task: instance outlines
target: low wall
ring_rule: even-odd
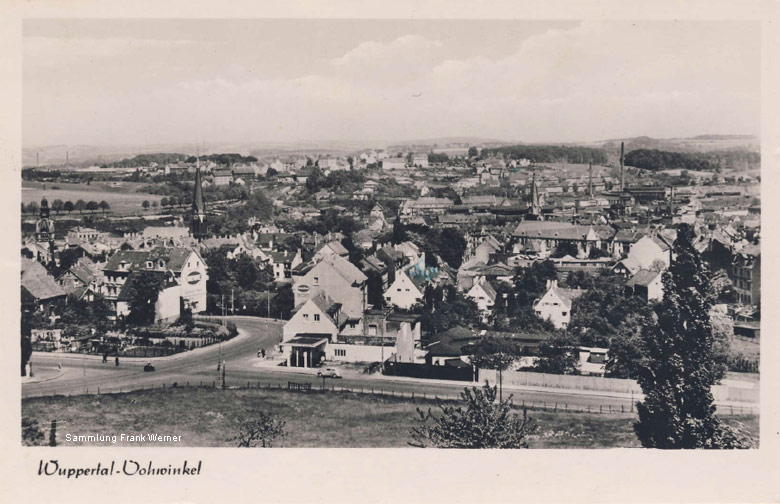
[[[504,371],[503,376],[503,385],[527,386],[582,390],[609,392],[639,395],[643,394],[641,388],[635,380],[627,379],[608,378],[592,376],[564,375],[514,371]],[[724,385],[716,385],[712,389],[714,399],[718,402],[734,402],[759,403],[759,388],[755,386],[751,388],[731,387]],[[497,372],[493,370],[479,369],[479,380],[482,384],[487,380],[492,385],[497,383]]]
[[[562,375],[515,371],[504,371],[503,376],[503,385],[531,386],[555,388],[612,392],[628,394],[632,393],[641,394],[641,389],[636,381],[628,379],[607,378],[594,376]],[[479,375],[481,383],[487,380],[492,384],[497,383],[497,371],[480,368]]]

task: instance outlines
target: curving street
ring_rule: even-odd
[[[288,382],[311,383],[313,387],[343,388],[360,391],[447,398],[456,398],[465,386],[474,386],[469,382],[430,380],[363,374],[358,370],[342,369],[343,379],[321,380],[312,369],[259,366],[258,352],[262,347],[269,353],[281,340],[283,322],[252,317],[227,317],[236,323],[240,334],[228,342],[166,357],[120,359],[120,366],[116,367],[112,359],[103,364],[101,356],[93,356],[36,352],[32,358],[33,370],[42,380],[23,383],[21,397],[125,392],[140,389],[170,387],[175,383],[179,386],[213,385],[220,383],[216,365],[222,359],[226,364],[226,386],[286,387]],[[630,396],[589,391],[574,391],[525,387],[505,387],[504,395],[512,394],[515,404],[521,404],[550,407],[630,412],[634,401]],[[738,405],[717,405],[720,411],[726,413],[758,413],[758,405],[742,404]],[[143,372],[143,366],[152,361],[155,372]]]

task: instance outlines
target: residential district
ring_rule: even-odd
[[[364,374],[478,382],[493,375],[471,363],[473,345],[488,337],[514,340],[520,350],[510,371],[631,378],[629,346],[641,320],[664,295],[663,274],[674,259],[675,242],[681,225],[694,229],[693,245],[712,272],[713,298],[712,320],[727,346],[722,360],[730,372],[758,372],[761,281],[759,161],[750,152],[697,159],[696,168],[682,168],[676,157],[647,168],[648,151],[613,142],[599,147],[494,146],[439,148],[403,146],[343,153],[322,152],[286,153],[255,157],[235,154],[147,155],[100,165],[64,164],[28,167],[23,172],[23,192],[32,191],[41,198],[22,204],[21,280],[23,375],[35,382],[37,356],[97,355],[112,366],[134,359],[150,363],[157,357],[198,352],[199,347],[221,345],[240,334],[235,322],[241,316],[280,322],[270,344],[252,356],[265,371],[315,368],[336,375],[353,368]]]

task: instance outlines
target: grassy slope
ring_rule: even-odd
[[[406,447],[410,429],[415,423],[415,407],[435,406],[431,401],[372,397],[346,393],[299,393],[282,390],[237,390],[192,389],[142,391],[98,396],[61,396],[26,399],[22,405],[23,416],[31,416],[47,427],[52,419],[57,419],[60,425],[58,437],[63,445],[66,433],[82,435],[151,432],[182,436],[182,443],[166,443],[172,446],[235,446],[226,440],[233,434],[231,423],[251,409],[270,411],[287,422],[286,429],[289,435],[277,445],[291,447]],[[633,416],[619,415],[533,411],[528,414],[538,422],[540,430],[529,442],[533,448],[598,448],[639,446],[632,430]],[[739,418],[757,439],[758,433],[758,417]]]

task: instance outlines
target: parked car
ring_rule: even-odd
[[[327,369],[318,371],[317,376],[321,377],[336,378],[342,378],[342,377],[340,373],[337,369],[333,368],[325,368]]]
[[[154,366],[150,363],[148,363],[143,367],[144,372],[151,372],[155,371],[155,370]]]

